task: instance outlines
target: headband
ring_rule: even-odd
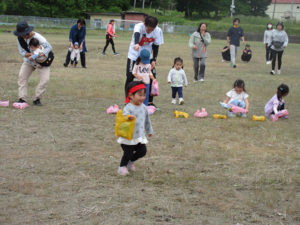
[[[126,98],[125,103],[129,103],[130,102],[129,93],[133,93],[132,94],[141,89],[146,89],[146,87],[144,84],[140,84],[135,86],[130,89],[129,88],[128,95]]]

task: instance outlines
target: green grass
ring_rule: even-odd
[[[190,50],[187,46],[189,35],[165,34],[165,44],[160,47],[157,70],[161,95],[154,100],[161,110],[150,117],[155,133],[149,141],[147,155],[136,163],[137,171],[126,177],[120,177],[116,172],[123,153],[114,136],[114,116],[105,114],[105,109],[112,104],[124,105],[124,86],[127,54],[131,33],[119,33],[120,39],[116,39],[116,48],[122,55],[113,58],[110,46],[107,51],[108,57],[99,55],[105,41],[103,32],[87,31],[87,69],[75,68],[66,68],[62,66],[68,47],[68,31],[41,30],[54,48],[55,59],[51,68],[51,80],[41,107],[33,107],[31,101],[35,87],[39,80],[36,72],[32,74],[29,84],[29,102],[31,106],[25,110],[16,110],[12,107],[0,109],[0,224],[167,224],[211,224],[215,225],[232,224],[285,224],[294,225],[299,224],[300,147],[299,128],[300,107],[299,103],[300,89],[298,58],[300,45],[290,44],[284,52],[282,76],[269,76],[270,66],[265,66],[263,43],[251,42],[254,57],[249,64],[243,64],[238,60],[236,69],[231,69],[227,63],[221,63],[220,51],[225,42],[214,40],[208,48],[207,70],[204,84],[193,84],[193,70]],[[285,99],[290,114],[288,120],[256,122],[248,118],[236,118],[224,120],[212,119],[212,113],[226,113],[218,104],[237,78],[244,78],[249,96],[250,114],[263,115],[265,103],[273,96],[279,83],[287,83],[291,92]],[[6,53],[0,55],[1,74],[0,79],[0,100],[8,99],[12,102],[17,99],[17,79],[22,60],[17,51],[16,38],[10,33],[0,33],[1,40],[0,49]],[[182,56],[189,86],[183,90],[185,105],[171,105],[171,90],[166,81],[173,59],[178,56]],[[193,117],[193,112],[204,106],[209,114],[209,118],[199,119]],[[190,119],[175,119],[173,113],[175,109],[190,113]]]

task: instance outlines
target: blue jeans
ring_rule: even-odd
[[[147,106],[148,106],[149,95],[150,89],[150,84],[145,84],[146,88],[146,98],[143,103]]]
[[[246,103],[244,101],[240,100],[233,100],[228,103],[242,108],[246,108]]]
[[[175,99],[176,97],[177,92],[178,92],[179,98],[183,98],[182,89],[184,88],[180,87],[171,87],[172,89],[172,98]]]

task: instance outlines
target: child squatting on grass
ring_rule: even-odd
[[[289,87],[285,84],[280,84],[277,89],[277,93],[269,100],[265,106],[265,115],[270,118],[274,121],[276,121],[281,117],[287,118],[288,113],[286,109],[285,108],[285,103],[283,99],[283,97],[287,96],[289,93]]]
[[[130,172],[127,171],[135,171],[134,161],[145,156],[147,151],[146,146],[148,142],[145,133],[145,129],[149,137],[153,136],[152,135],[153,131],[149,115],[146,107],[143,103],[146,98],[146,88],[145,84],[141,81],[132,81],[126,88],[126,105],[123,110],[123,115],[125,116],[130,115],[129,119],[133,119],[136,118],[134,132],[132,141],[121,137],[118,140],[118,142],[124,151],[118,171],[120,175],[126,175]]]
[[[226,104],[230,104],[246,109],[246,113],[241,113],[241,117],[246,117],[249,109],[249,103],[248,99],[249,95],[246,92],[245,88],[245,84],[243,80],[242,80],[239,79],[234,82],[233,89],[226,93],[226,97],[227,96],[224,102]],[[236,114],[232,112],[228,112],[228,117],[235,117],[236,115]]]
[[[176,95],[178,91],[179,99],[179,103],[181,106],[184,102],[182,90],[183,90],[183,85],[187,86],[189,84],[188,83],[185,72],[183,69],[183,60],[179,57],[178,57],[174,59],[174,63],[172,68],[169,72],[168,77],[168,83],[172,84],[171,85],[172,93],[172,99],[171,103],[174,104],[176,104]]]
[[[150,53],[148,50],[144,49],[142,50],[141,50],[140,54],[136,61],[132,71],[132,73],[135,78],[134,80],[136,80],[143,81],[146,87],[146,97],[144,101],[144,103],[147,107],[148,105],[149,96],[150,88],[150,78],[151,80],[155,80],[155,79],[151,71],[150,57]]]

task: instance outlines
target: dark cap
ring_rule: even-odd
[[[33,31],[34,27],[27,25],[29,24],[25,21],[20,21],[22,22],[18,22],[18,24],[16,26],[16,31],[14,31],[14,35],[18,36],[22,36],[28,34],[32,31]]]

